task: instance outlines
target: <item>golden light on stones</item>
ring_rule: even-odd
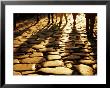
[[[69,33],[73,32],[72,31],[72,29],[71,29],[73,26],[73,19],[72,14],[68,14],[67,21],[68,19],[68,23],[67,24],[62,31],[62,34],[60,40],[62,41],[58,43],[60,44],[64,44],[64,46],[66,41],[67,43],[69,39]],[[65,51],[65,47],[63,48]],[[64,20],[64,17],[63,18]]]
[[[43,75],[93,75],[97,74],[97,53],[95,53],[97,48],[96,46],[96,42],[93,43],[89,40],[86,28],[87,24],[86,19],[87,21],[86,15],[88,14],[80,13],[38,13],[33,16],[25,19],[16,20],[19,21],[15,23],[13,48],[14,50],[13,70],[13,74],[16,75],[27,75],[31,76],[32,75],[36,76]],[[97,36],[97,18],[96,16],[92,35],[95,37]],[[30,15],[24,15],[26,16],[24,17],[28,16]],[[91,26],[91,25],[92,24],[88,25]]]

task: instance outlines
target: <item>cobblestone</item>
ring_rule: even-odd
[[[96,52],[97,48],[96,43],[92,43],[88,38],[86,28],[86,19],[84,14],[82,13],[78,15],[80,17],[78,18],[77,16],[75,21],[76,23],[74,26],[73,16],[71,13],[67,13],[69,14],[66,14],[66,18],[63,16],[61,25],[60,23],[57,23],[60,22],[60,17],[54,17],[54,22],[52,24],[51,20],[49,24],[48,21],[48,16],[46,15],[43,17],[37,22],[36,17],[20,21],[22,22],[16,22],[16,27],[14,31],[13,52],[14,50],[13,67],[13,75],[28,75],[32,76],[43,75],[80,75],[95,75],[97,71],[97,54]],[[97,23],[95,23],[94,30],[97,30]],[[57,21],[56,23],[55,21],[56,19]],[[66,24],[66,20],[68,21]],[[95,49],[95,53],[94,51]]]

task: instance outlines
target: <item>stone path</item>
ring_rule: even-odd
[[[63,24],[59,25],[59,19],[61,18],[57,17],[57,22],[56,22],[55,15],[54,13],[54,23],[46,24],[48,23],[48,19],[47,16],[45,16],[41,17],[39,22],[37,24],[36,17],[34,17],[31,19],[29,19],[16,23],[16,29],[14,29],[14,39],[13,46],[14,51],[13,70],[13,74],[16,75],[95,75],[97,72],[97,53],[95,53],[93,52],[93,48],[97,49],[97,45],[96,47],[95,44],[91,44],[91,42],[89,42],[87,38],[86,31],[85,15],[83,14],[79,14],[76,19],[76,24],[74,27],[73,23],[73,19],[72,14],[66,14],[67,16],[67,22],[68,20],[67,24],[65,18],[63,15],[62,23]],[[94,28],[95,32],[97,30],[97,26],[95,22],[95,26]]]

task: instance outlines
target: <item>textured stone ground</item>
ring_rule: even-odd
[[[86,22],[85,15],[83,14],[79,14],[76,19],[76,24],[74,28],[73,25],[73,19],[72,14],[67,14],[66,13],[68,22],[66,23],[65,17],[64,16],[62,20],[63,20],[61,25],[58,24],[60,19],[61,18],[57,17],[57,23],[54,15],[54,23],[46,24],[48,23],[48,19],[47,16],[41,17],[39,22],[37,24],[36,17],[30,18],[32,19],[27,19],[23,21],[16,23],[16,29],[14,29],[14,36],[13,47],[14,51],[13,68],[13,74],[16,75],[95,75],[97,71],[97,53],[93,53],[92,49],[94,48],[97,49],[97,48],[96,44],[92,44],[88,41],[86,33]],[[97,30],[97,26],[95,22],[94,32],[95,31]]]

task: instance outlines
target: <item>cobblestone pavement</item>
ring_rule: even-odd
[[[57,17],[57,21],[54,13],[54,20],[53,24],[51,21],[48,25],[48,18],[47,16],[43,16],[41,17],[39,22],[37,23],[36,17],[30,18],[32,19],[27,19],[20,22],[16,23],[16,29],[14,29],[14,37],[13,46],[14,51],[13,68],[13,74],[16,75],[95,75],[97,72],[97,53],[94,53],[93,51],[93,47],[96,51],[97,49],[97,47],[95,43],[92,43],[88,40],[86,32],[86,19],[84,14],[78,14],[76,18],[76,25],[73,24],[74,21],[72,16],[73,15],[68,13],[67,15],[66,13],[67,18],[64,17],[66,16],[63,16],[61,25],[59,23],[60,17]],[[97,30],[97,22],[95,22],[94,32],[95,31]]]

